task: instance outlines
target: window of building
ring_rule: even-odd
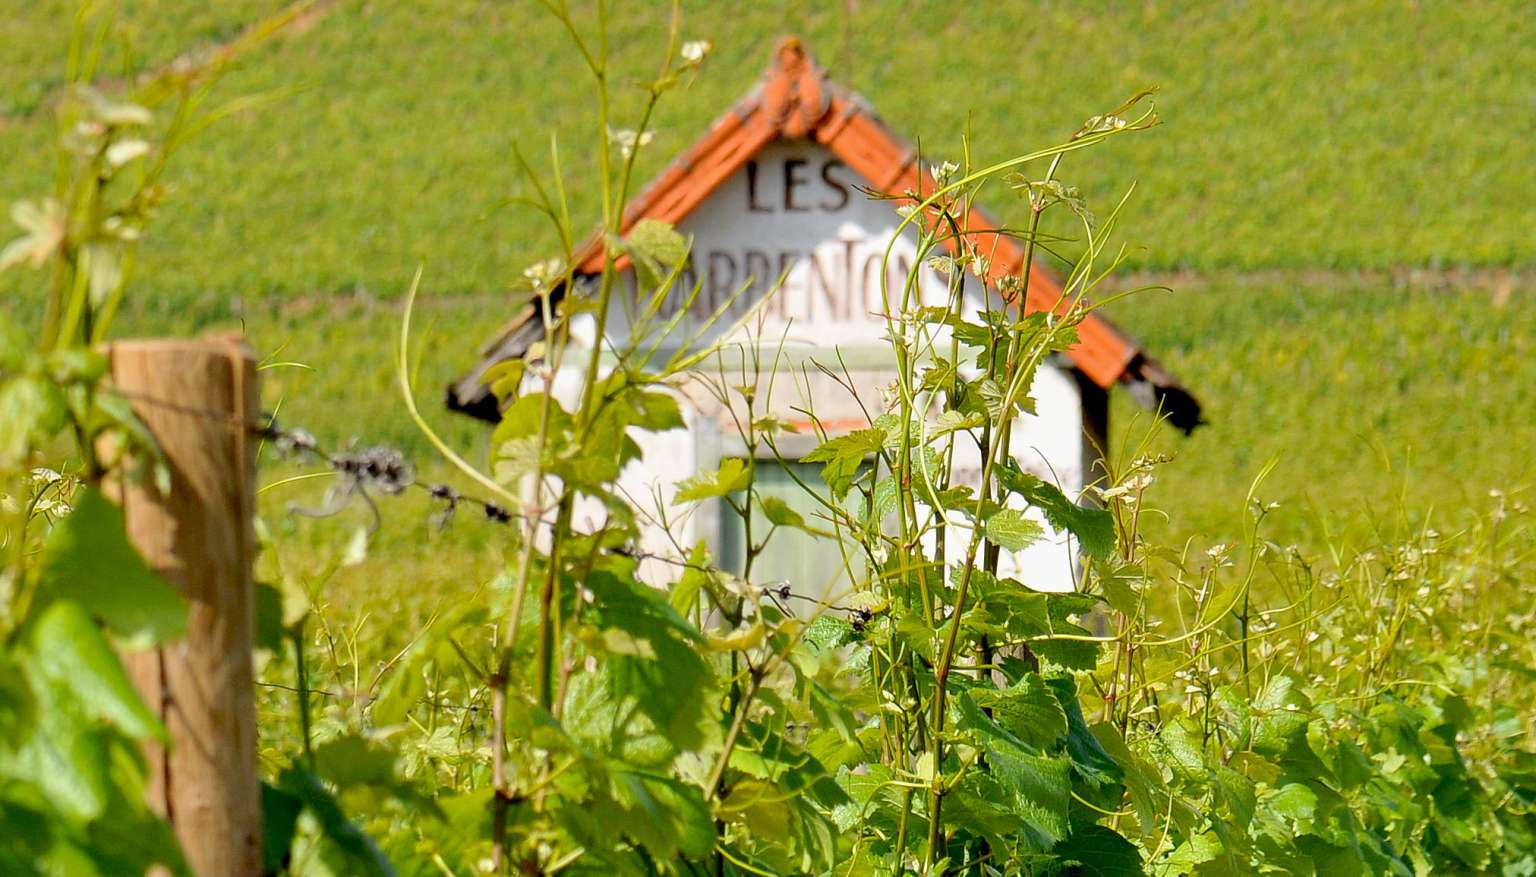
[[[791,608],[799,614],[810,614],[815,601],[845,596],[851,585],[843,550],[851,550],[851,545],[783,526],[774,531],[764,551],[755,558],[750,578],[753,582],[769,589],[787,583],[794,594],[810,599],[793,598]],[[758,497],[781,499],[813,528],[830,533],[834,530],[825,517],[825,508],[796,483],[795,479],[827,496],[820,474],[821,464],[763,459],[757,460],[755,484]],[[741,575],[747,554],[745,525],[740,516],[728,507],[721,509],[719,555],[723,568]],[[752,515],[752,539],[759,544],[772,526],[755,503]],[[864,566],[860,555],[848,555],[855,572]],[[734,499],[739,505],[745,497],[739,494]]]

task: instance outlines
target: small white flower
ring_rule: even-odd
[[[687,64],[695,66],[699,65],[713,48],[712,42],[707,40],[688,41],[682,45],[680,55]]]
[[[52,469],[44,467],[38,467],[31,470],[31,476],[34,482],[38,484],[51,484],[63,479],[64,477],[61,473]]]
[[[78,122],[74,127],[73,132],[77,138],[84,140],[90,140],[100,136],[106,132],[106,126],[98,121],[88,119]]]
[[[110,216],[102,223],[102,231],[109,236],[125,241],[135,241],[139,239],[141,233],[138,227],[123,221],[120,216]]]
[[[535,287],[544,287],[554,280],[564,272],[564,264],[562,260],[556,259],[551,259],[536,263],[524,269],[522,276]]]
[[[955,272],[957,266],[954,257],[949,255],[940,255],[932,257],[928,261],[929,267],[938,273],[947,277],[952,276]]]
[[[118,168],[146,155],[152,150],[149,142],[139,139],[132,139],[115,142],[105,150],[105,159],[108,165],[113,168]]]
[[[631,129],[614,130],[610,129],[608,133],[610,142],[618,147],[622,156],[628,158],[639,148],[648,144],[654,139],[654,133],[650,131],[638,132]]]
[[[904,204],[896,208],[897,213],[904,218],[909,218],[916,214],[918,209],[916,204]]]
[[[1125,480],[1124,485],[1129,489],[1135,491],[1141,491],[1146,489],[1154,483],[1155,477],[1149,473],[1141,473]]]
[[[946,161],[932,168],[932,172],[937,182],[941,185],[946,184],[953,175],[958,171],[959,167],[956,163],[950,161]]]
[[[1083,129],[1084,133],[1098,133],[1124,129],[1128,123],[1125,119],[1116,115],[1106,114],[1092,116],[1084,124]]]
[[[1023,291],[1023,282],[1019,277],[1013,274],[1006,274],[996,281],[998,293],[1006,300],[1010,302],[1016,300]]]

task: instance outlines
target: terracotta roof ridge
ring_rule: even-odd
[[[716,119],[702,137],[691,144],[635,195],[624,212],[620,230],[626,233],[637,222],[648,217],[676,225],[767,145],[776,140],[811,140],[825,147],[879,191],[896,199],[892,206],[913,202],[903,195],[936,191],[938,185],[915,146],[897,133],[882,119],[871,102],[849,87],[832,81],[799,37],[787,36],[777,41],[771,61],[754,87]],[[1102,388],[1118,382],[1130,384],[1134,395],[1148,395],[1179,426],[1188,430],[1201,421],[1198,401],[1139,344],[1097,312],[1088,314],[1078,328],[1079,343],[1067,352],[1077,369]],[[1062,311],[1066,307],[1060,279],[1041,264],[1022,266],[1026,249],[978,206],[972,206],[965,219],[968,237],[989,256],[989,286],[1005,276],[1028,271],[1028,301],[1017,302],[1021,309]],[[487,346],[482,364],[450,389],[449,406],[482,415],[494,414],[494,399],[485,411],[484,387],[476,395],[477,378],[496,359],[515,354],[518,338],[529,330],[527,319],[515,319]],[[606,257],[601,233],[589,237],[574,253],[576,274],[589,275],[601,271]],[[621,257],[617,266],[622,269],[628,261]]]
[[[801,40],[793,35],[780,40],[775,50],[772,63],[765,73],[761,93],[765,119],[784,139],[803,139],[817,127],[832,107],[826,72],[817,65]]]

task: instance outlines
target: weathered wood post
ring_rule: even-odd
[[[154,747],[147,753],[150,765],[149,803],[170,820],[193,872],[200,877],[258,877],[262,869],[261,822],[252,671],[255,439],[243,425],[256,422],[260,412],[254,356],[238,335],[195,340],[129,340],[110,346],[111,378],[156,439],[170,471],[170,492],[162,496],[151,483],[123,484],[121,497],[128,537],[155,570],[180,589],[190,605],[186,639],[126,657],[127,667],[152,708],[157,708],[173,742],[168,752]]]

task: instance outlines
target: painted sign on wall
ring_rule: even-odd
[[[696,282],[701,290],[690,306],[693,319],[703,319],[729,301],[748,283],[752,289],[736,300],[735,311],[746,310],[783,279],[762,313],[769,325],[793,324],[796,339],[843,344],[878,343],[884,331],[885,312],[902,310],[902,289],[915,269],[922,304],[943,304],[948,282],[930,267],[916,265],[915,233],[910,227],[887,253],[900,219],[890,203],[873,200],[859,189],[868,184],[832,154],[809,142],[777,143],[764,149],[679,225],[679,231],[693,238],[692,261],[672,299],[679,306]]]
[[[732,309],[739,313],[761,303],[761,321],[745,328],[771,346],[780,341],[836,366],[840,352],[868,352],[843,380],[822,379],[813,368],[800,375],[789,368],[771,376],[732,372],[725,383],[735,386],[756,383],[757,399],[783,422],[800,422],[813,410],[821,428],[832,434],[867,427],[869,411],[879,409],[882,390],[893,381],[886,315],[919,306],[942,306],[948,302],[949,279],[917,256],[917,231],[909,226],[896,236],[901,217],[890,202],[871,198],[860,188],[869,185],[829,151],[809,141],[772,143],[744,165],[676,226],[692,243],[690,265],[668,301],[675,314],[697,283],[699,292],[689,306],[688,319],[698,325],[739,294]],[[1033,387],[1038,415],[1019,418],[1012,433],[1013,453],[1022,467],[1057,482],[1071,494],[1079,490],[1085,465],[1079,387],[1070,373],[1052,366],[1042,369]],[[691,392],[688,434],[644,437],[645,465],[626,472],[625,489],[632,496],[666,495],[671,485],[693,473],[715,469],[720,457],[745,453],[734,436],[738,420],[708,392]],[[1065,535],[1047,530],[1048,537],[1021,552],[1005,552],[1000,569],[1024,576],[1033,588],[1070,590],[1075,566]],[[794,533],[781,533],[774,544],[785,562],[835,570],[842,555],[836,544]],[[691,515],[681,536],[651,533],[654,551],[702,537],[729,556],[730,533],[718,508]],[[979,479],[980,465],[973,442],[959,442],[955,458],[960,481]],[[965,309],[972,314],[987,303],[979,283],[968,281]],[[951,521],[949,539],[962,544],[969,534],[963,521]],[[795,439],[816,437],[808,422],[800,435],[785,438],[786,453]],[[625,332],[621,314],[613,314],[608,325],[614,332]],[[914,301],[901,301],[909,278],[915,278]],[[693,334],[682,326],[678,338]],[[691,444],[691,453],[673,444]]]

